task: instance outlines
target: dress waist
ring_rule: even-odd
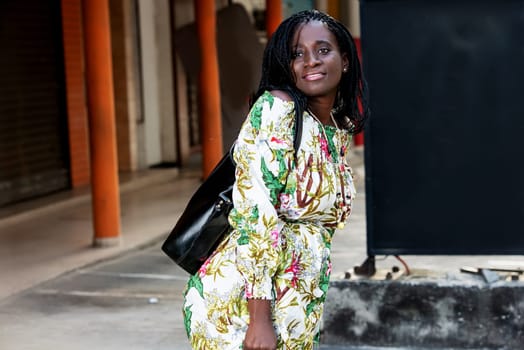
[[[319,228],[319,233],[326,237],[328,242],[330,242],[335,230],[337,227],[337,222],[323,222],[319,220],[295,219],[282,218],[282,219],[286,225],[294,226],[295,225],[311,225],[315,226]]]

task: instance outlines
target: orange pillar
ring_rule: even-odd
[[[274,32],[282,21],[283,14],[282,5],[282,0],[266,0],[266,28],[267,38],[269,39]]]
[[[108,0],[83,0],[84,39],[85,51],[87,101],[89,117],[90,137],[92,199],[94,234],[94,246],[105,246],[118,244],[120,240],[120,209],[118,179],[114,104],[111,51],[109,12]]]
[[[199,93],[200,122],[203,165],[203,178],[207,177],[222,157],[223,153],[222,137],[221,108],[218,63],[218,58],[216,44],[216,21],[215,0],[194,0],[195,14],[200,50],[200,58]]]
[[[328,0],[327,3],[327,13],[333,17],[334,18],[339,20],[340,18],[340,7],[339,0]]]
[[[62,25],[65,80],[66,100],[68,133],[71,187],[76,188],[90,184],[90,162],[88,117],[86,107],[87,102],[86,97],[85,74],[84,70],[85,62],[84,60],[85,56],[83,45],[82,6],[82,0],[61,0]]]

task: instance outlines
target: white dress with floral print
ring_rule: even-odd
[[[193,349],[241,349],[249,319],[246,298],[272,299],[273,321],[278,340],[278,349],[312,349],[317,337],[331,270],[330,247],[332,236],[338,223],[347,220],[355,192],[352,178],[345,156],[352,139],[348,131],[329,126],[322,126],[309,112],[304,112],[302,139],[299,149],[295,151],[293,143],[294,127],[294,103],[280,99],[266,92],[256,101],[241,129],[234,152],[234,158],[237,164],[236,179],[233,193],[234,207],[229,217],[233,230],[196,274],[190,278],[185,294],[184,315],[186,329]]]

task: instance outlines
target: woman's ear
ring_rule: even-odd
[[[346,53],[345,52],[342,56],[342,69],[343,73],[347,73],[348,72],[350,68],[349,65],[349,61]]]

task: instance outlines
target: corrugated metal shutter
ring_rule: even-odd
[[[60,14],[60,1],[22,0],[1,0],[0,8],[0,206],[49,193],[69,187],[69,167],[67,135],[67,122],[65,112],[65,102],[62,40]]]

